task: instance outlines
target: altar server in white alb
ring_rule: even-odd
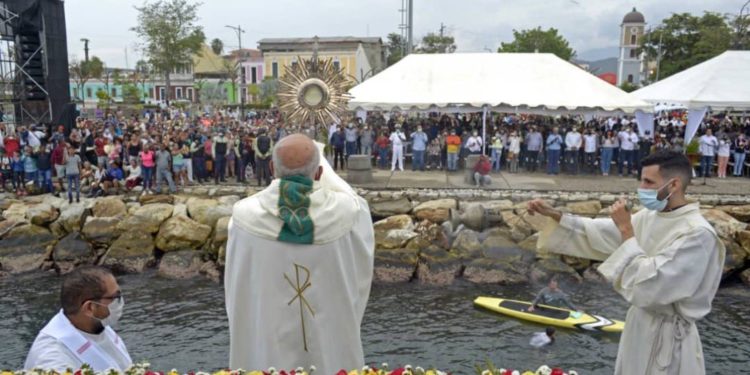
[[[230,332],[230,368],[264,370],[269,368],[286,369],[315,366],[320,374],[334,373],[342,369],[361,368],[364,364],[360,327],[369,296],[374,263],[374,234],[368,204],[336,175],[322,156],[322,148],[303,135],[290,135],[279,142],[273,151],[272,170],[276,178],[268,188],[235,204],[229,227],[225,274],[226,305]]]
[[[123,341],[111,327],[120,319],[123,309],[124,301],[116,279],[108,269],[100,267],[85,266],[76,269],[64,277],[61,289],[61,310],[41,331],[36,338],[28,354],[25,365],[26,370],[39,369],[63,372],[67,369],[77,370],[87,363],[96,373],[112,369],[123,372],[133,364]]]
[[[699,203],[689,203],[684,196],[692,175],[692,168],[689,161],[683,154],[669,151],[660,151],[642,160],[642,174],[638,194],[640,202],[645,208],[632,216],[625,201],[621,199],[611,207],[611,218],[593,219],[564,215],[541,200],[529,202],[529,211],[553,218],[557,223],[541,233],[538,244],[539,248],[563,254],[603,261],[597,270],[611,282],[615,290],[631,304],[626,317],[625,329],[621,337],[614,374],[650,375],[655,374],[705,374],[704,360],[700,337],[695,322],[710,313],[711,304],[720,282],[726,249],[713,227],[701,216]]]

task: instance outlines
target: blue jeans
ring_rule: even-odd
[[[25,172],[25,179],[24,183],[31,181],[40,186],[38,179],[38,175],[39,175],[38,171],[35,171],[31,172]]]
[[[368,145],[362,145],[362,155],[371,155],[372,153],[372,146]]]
[[[711,173],[711,169],[713,165],[714,156],[702,156],[700,165],[701,177],[710,177]]]
[[[413,150],[412,155],[413,155],[412,164],[412,169],[413,171],[417,170],[424,171],[425,169],[425,159],[424,161],[425,154],[425,150]]]
[[[734,166],[733,175],[736,176],[742,176],[743,166],[746,155],[743,151],[742,153],[735,152],[734,155]]]
[[[609,147],[605,147],[601,149],[601,172],[604,174],[609,174],[612,160],[614,152],[613,153],[613,148]]]
[[[558,150],[553,150],[547,149],[547,174],[559,174],[559,165],[561,150],[557,149]]]
[[[623,163],[627,163],[627,170],[628,174],[631,174],[634,166],[634,150],[626,150],[620,149],[618,163],[618,172],[621,176],[623,173]]]
[[[355,142],[346,142],[345,144],[346,152],[346,156],[348,159],[348,156],[357,154],[356,153],[357,147],[357,143]]]
[[[502,149],[492,148],[491,151],[492,169],[498,172],[501,168],[501,163]]]
[[[163,179],[166,179],[171,193],[175,193],[176,191],[175,185],[173,180],[171,171],[167,168],[160,168],[162,169],[157,169],[157,173],[156,190],[157,193],[161,193],[161,183]]]
[[[52,171],[53,170],[50,169],[46,170],[39,170],[38,173],[38,183],[40,187],[45,188],[46,186],[47,192],[53,192],[54,190],[52,183]]]
[[[383,147],[379,149],[379,166],[384,169],[387,168],[388,156],[388,151],[389,151],[387,147]]]
[[[68,196],[71,201],[72,199],[73,187],[75,186],[76,195],[76,199],[79,200],[80,198],[80,175],[78,174],[67,174],[66,177],[67,177],[68,187]]]
[[[447,153],[447,169],[450,171],[456,171],[457,169],[458,158],[459,154],[457,152],[455,153]]]
[[[153,173],[154,167],[142,167],[143,177],[143,185],[144,191],[153,188],[152,183]]]

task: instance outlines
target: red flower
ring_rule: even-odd
[[[341,371],[340,369],[339,373],[338,371],[336,375],[348,375],[348,372],[342,369]]]
[[[551,374],[552,375],[563,375],[564,373],[562,369],[558,368],[553,368]]]
[[[391,372],[391,375],[402,375],[405,371],[405,369],[403,368],[398,368]]]
[[[76,371],[75,371],[74,375],[82,375],[82,371],[80,369]]]
[[[501,375],[512,375],[513,371],[512,369],[508,369]]]

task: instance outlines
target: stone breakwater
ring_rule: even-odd
[[[0,277],[38,270],[63,274],[80,265],[101,264],[119,273],[139,273],[153,268],[162,276],[172,278],[206,277],[219,282],[222,277],[228,223],[234,202],[259,191],[255,188],[229,186],[216,188],[194,187],[176,195],[126,195],[84,200],[71,204],[64,199],[48,195],[17,198],[0,193]],[[620,196],[596,193],[512,191],[462,189],[446,190],[414,189],[379,191],[359,189],[359,193],[369,201],[376,235],[375,280],[383,283],[412,282],[443,286],[461,278],[474,283],[501,284],[542,282],[553,275],[574,283],[583,279],[601,280],[595,269],[597,264],[588,260],[535,252],[538,233],[548,223],[546,218],[526,214],[526,201],[537,198],[545,199],[563,211],[590,217],[605,217],[609,206]],[[725,279],[740,278],[750,286],[750,196],[696,195],[689,198],[701,202],[704,215],[716,229],[728,250],[724,270]],[[492,211],[491,223],[478,221],[476,212]],[[450,221],[451,210],[455,210],[461,220]]]

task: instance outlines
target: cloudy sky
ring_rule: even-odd
[[[623,16],[635,6],[644,14],[648,24],[654,26],[672,13],[688,12],[701,15],[704,11],[736,14],[747,0],[415,0],[414,21],[416,39],[429,32],[437,32],[442,22],[446,27],[446,31],[455,37],[459,52],[475,52],[498,49],[500,42],[512,40],[512,30],[531,28],[538,26],[556,28],[568,39],[580,58],[593,59],[615,56],[620,23]],[[209,40],[216,38],[223,40],[226,48],[237,48],[237,35],[224,25],[240,25],[248,31],[243,36],[243,46],[257,47],[257,41],[266,37],[349,36],[379,36],[384,38],[389,32],[398,32],[402,0],[204,0],[199,12],[200,22]],[[82,38],[90,39],[91,55],[100,56],[109,66],[132,67],[140,56],[137,50],[137,36],[129,29],[137,23],[135,5],[141,5],[144,0],[67,0],[65,4],[68,30],[69,54],[72,58],[84,58]]]

